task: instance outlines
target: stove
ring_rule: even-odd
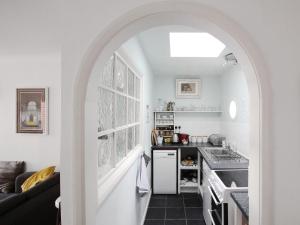
[[[211,198],[211,209],[208,209],[208,213],[210,218],[211,223],[214,225],[228,225],[232,223],[228,215],[232,215],[232,210],[228,208],[228,203],[230,198],[230,194],[235,191],[243,191],[248,190],[248,170],[244,169],[243,170],[239,169],[240,170],[213,170],[210,174],[208,178],[208,190],[210,194]]]
[[[241,191],[248,190],[248,171],[247,169],[244,169],[240,170],[213,170],[208,179],[210,185],[219,200],[220,203],[224,203],[222,202],[228,203],[228,199],[230,198],[230,193],[236,191]]]

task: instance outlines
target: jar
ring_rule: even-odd
[[[196,136],[191,136],[191,141],[192,143],[196,143],[197,141],[197,140]]]
[[[197,143],[202,143],[203,141],[202,136],[197,136]]]

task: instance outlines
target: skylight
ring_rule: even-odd
[[[187,33],[183,32],[178,33],[172,32],[169,34],[170,42],[170,56],[173,57],[218,57],[226,46],[220,41],[211,35],[207,33]]]

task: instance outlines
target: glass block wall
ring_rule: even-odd
[[[105,177],[112,169],[117,167],[126,157],[128,153],[135,149],[140,143],[140,130],[141,123],[140,119],[141,103],[140,105],[141,87],[141,78],[130,69],[124,60],[123,60],[115,53],[107,62],[103,71],[100,75],[100,83],[98,89],[98,98],[97,102],[98,106],[98,141],[98,166],[99,178]]]

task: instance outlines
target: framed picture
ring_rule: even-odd
[[[200,98],[200,90],[201,80],[199,79],[176,79],[176,98]]]
[[[48,88],[23,88],[16,90],[17,100],[17,113],[16,111],[17,116],[16,133],[29,133],[48,134]]]

